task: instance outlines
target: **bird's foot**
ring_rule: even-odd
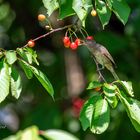
[[[98,72],[104,69],[104,67],[100,67],[102,68],[98,68],[97,71]]]

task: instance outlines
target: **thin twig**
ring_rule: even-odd
[[[106,81],[101,72],[99,67],[98,63],[94,57],[93,58],[94,60],[96,65],[99,76],[99,80],[101,77],[101,80],[105,81],[106,83]]]

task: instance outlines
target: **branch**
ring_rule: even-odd
[[[42,38],[44,38],[49,35],[55,32],[56,32],[69,28],[73,26],[73,24],[69,24],[71,25],[66,25],[66,26],[54,29],[47,33],[40,36],[36,38],[32,39],[32,41],[36,41]],[[29,45],[27,44],[22,47],[27,47]]]
[[[94,60],[96,65],[99,76],[99,80],[102,80],[106,82],[106,81],[101,72],[99,67],[98,63],[94,57],[93,58]]]

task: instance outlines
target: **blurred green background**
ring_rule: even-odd
[[[96,66],[88,50],[84,47],[79,47],[77,51],[72,51],[68,49],[64,48],[62,41],[65,31],[55,33],[46,38],[40,40],[36,43],[36,47],[34,48],[37,52],[40,63],[39,69],[46,73],[53,85],[55,92],[55,103],[41,86],[36,79],[28,80],[20,69],[22,76],[23,90],[19,100],[15,100],[13,97],[9,96],[4,102],[0,104],[0,122],[1,126],[7,126],[0,129],[0,140],[20,130],[32,125],[37,125],[40,130],[52,129],[55,128],[65,130],[75,135],[81,140],[101,140],[105,139],[110,140],[125,140],[123,139],[132,140],[140,140],[140,134],[135,131],[122,106],[119,105],[116,110],[112,110],[111,115],[111,122],[107,131],[101,135],[94,135],[88,131],[84,132],[81,127],[78,117],[74,114],[72,98],[80,98],[87,99],[90,93],[85,90],[87,83],[97,78],[96,70]],[[131,14],[128,23],[124,26],[113,14],[109,24],[103,31],[98,17],[92,17],[89,13],[86,23],[86,29],[90,35],[93,35],[97,41],[105,46],[110,51],[117,65],[116,71],[121,80],[128,80],[132,81],[135,94],[135,97],[140,101],[140,25],[140,0],[127,0],[131,8]],[[40,0],[36,1],[30,0],[26,1],[22,0],[0,0],[0,47],[8,50],[23,46],[29,40],[45,33],[44,24],[39,23],[36,16],[40,13],[46,13],[42,3]],[[65,19],[67,21],[57,21],[57,11],[49,18],[55,28],[71,23],[73,21],[73,17]],[[108,71],[104,70],[103,72],[107,81],[112,81],[113,77]]]

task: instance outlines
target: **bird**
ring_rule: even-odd
[[[116,73],[114,69],[114,66],[116,66],[115,62],[113,58],[107,49],[102,45],[96,42],[93,38],[94,37],[89,37],[89,39],[87,38],[84,42],[83,44],[86,46],[94,57],[97,63],[101,65],[102,65],[102,69],[104,69],[106,67],[112,74],[115,79],[115,80],[119,80],[119,78]]]

